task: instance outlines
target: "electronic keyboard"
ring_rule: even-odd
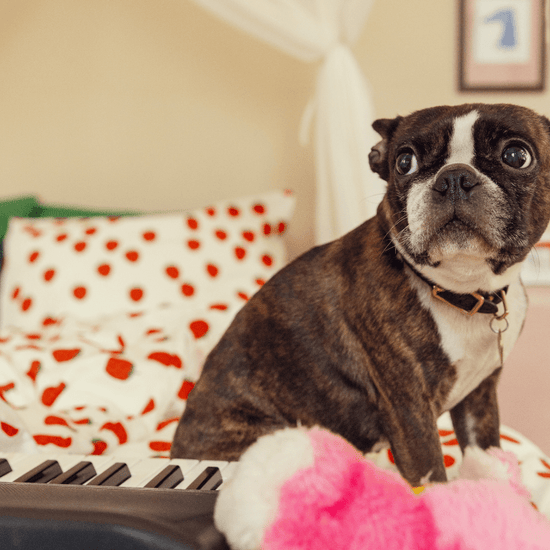
[[[218,489],[231,477],[237,463],[231,462],[152,458],[143,460],[121,455],[109,456],[71,455],[47,456],[42,454],[0,453],[0,548],[8,550],[223,550],[229,549],[223,537],[214,527],[212,517]]]

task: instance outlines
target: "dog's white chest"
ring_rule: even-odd
[[[492,315],[479,313],[472,316],[467,316],[444,303],[439,303],[430,296],[429,290],[423,288],[418,292],[424,306],[428,306],[438,327],[442,347],[456,370],[456,379],[443,407],[443,412],[454,407],[472,391],[500,365],[498,334],[491,330]],[[508,314],[508,327],[502,334],[503,355],[506,359],[519,335],[525,317],[527,302],[523,288],[519,282],[510,285],[507,296]],[[506,327],[505,322],[494,322],[494,329]]]

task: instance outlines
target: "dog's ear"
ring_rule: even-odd
[[[541,115],[540,117],[545,127],[545,128],[549,135],[550,135],[550,120],[546,117]]]
[[[387,163],[388,160],[387,155],[388,151],[387,146],[388,142],[403,119],[403,117],[399,116],[393,119],[377,119],[372,125],[373,129],[380,134],[383,139],[375,145],[373,146],[369,155],[369,163],[371,168],[374,172],[379,174],[381,178],[387,181],[389,178],[389,169]]]

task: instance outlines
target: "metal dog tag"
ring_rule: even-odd
[[[504,312],[500,315],[495,313],[493,317],[490,322],[490,327],[493,332],[497,335],[497,342],[500,361],[500,367],[504,366],[503,365],[504,359],[504,352],[502,335],[509,327],[509,323],[507,317],[509,313],[506,300],[506,295],[505,291],[501,291],[501,295]],[[498,326],[504,321],[504,326]],[[497,322],[497,328],[495,328],[494,323]]]
[[[503,357],[504,349],[503,351],[502,334],[502,330],[500,330],[499,329],[497,338],[498,340],[498,345],[500,361],[500,367],[503,367],[504,358]]]

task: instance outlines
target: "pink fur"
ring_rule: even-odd
[[[491,463],[497,473],[489,479],[461,480],[429,487],[419,496],[415,496],[399,475],[378,468],[340,437],[318,428],[313,428],[308,433],[315,457],[313,466],[302,469],[284,483],[281,489],[277,515],[264,534],[262,550],[366,550],[371,549],[398,550],[483,550],[489,549],[510,550],[550,550],[550,523],[530,505],[520,479],[517,462],[512,455],[495,449],[488,456],[482,453],[483,463],[476,464],[475,456],[469,461],[474,471],[491,474]]]
[[[300,471],[282,486],[277,517],[265,534],[262,550],[334,549],[363,550],[370,548],[383,548],[387,550],[427,550],[433,547],[438,533],[429,510],[425,503],[413,495],[408,487],[397,474],[381,470],[365,460],[355,449],[341,438],[321,429],[312,429],[310,434],[315,456],[315,463],[313,467]]]
[[[550,526],[546,518],[536,511],[525,498],[517,494],[514,489],[505,483],[489,480],[472,481],[466,480],[447,484],[434,485],[425,491],[423,498],[432,511],[434,519],[439,529],[440,535],[434,549],[479,550],[495,549],[502,550],[550,550]]]
[[[531,499],[531,495],[522,483],[521,478],[521,473],[517,459],[512,453],[503,451],[502,449],[496,448],[490,448],[487,452],[489,456],[498,460],[506,466],[508,474],[508,481],[511,487],[517,494],[526,498],[527,499]]]

